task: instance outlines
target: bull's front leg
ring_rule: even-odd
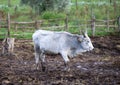
[[[62,58],[63,56],[65,66],[65,70],[69,71],[70,69],[69,63],[70,61],[67,54],[69,54],[65,51],[61,53]]]

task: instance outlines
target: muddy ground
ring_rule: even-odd
[[[43,72],[40,70],[36,70],[35,67],[34,53],[33,46],[31,40],[16,40],[15,43],[14,55],[9,56],[1,55],[0,58],[0,85],[120,85],[120,37],[114,36],[107,36],[105,37],[97,37],[91,38],[93,42],[93,44],[95,48],[93,51],[85,53],[83,53],[83,55],[75,57],[76,58],[71,59],[70,67],[70,71],[68,71],[64,70],[64,63],[62,58],[58,55],[47,55],[46,59],[47,63],[46,65],[47,67],[47,72]],[[2,49],[1,47],[3,46],[1,44],[0,46],[0,53]],[[1,41],[0,40],[0,45],[1,43]]]

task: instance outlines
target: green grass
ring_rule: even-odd
[[[26,32],[28,31],[19,30],[15,31],[14,29],[9,30],[12,31],[10,33],[10,37],[13,37],[19,39],[32,39],[32,35],[34,31],[29,32],[31,31]],[[0,28],[0,39],[4,39],[6,37],[7,33],[7,29],[5,28]]]
[[[52,19],[61,18],[65,18],[66,16],[67,15],[63,13],[59,13],[51,11],[47,11],[43,13],[42,13],[41,17],[43,18],[41,19]]]
[[[13,29],[12,28],[10,33],[12,38],[13,37],[19,39],[32,39],[32,34],[34,33],[35,29],[31,30],[28,30],[24,31],[20,29],[19,29],[16,31]],[[109,33],[114,33],[114,29],[110,29],[109,32],[106,32],[106,28],[96,28],[95,36],[105,36],[111,34]],[[0,28],[0,36],[1,34],[0,39],[4,39],[6,34],[7,34],[7,29],[5,28]],[[78,28],[71,28],[67,30],[69,32],[75,34],[81,34],[80,31],[80,29]],[[58,29],[50,28],[48,29],[46,26],[45,30],[51,30],[57,31],[61,31],[64,29]],[[91,29],[88,29],[88,35],[91,36],[92,36],[92,33]]]
[[[5,37],[7,33],[7,29],[5,28],[0,28],[0,39],[6,38]]]
[[[20,0],[10,0],[11,2],[11,6],[16,5],[18,5],[20,2]],[[0,6],[1,4],[4,5],[8,5],[8,0],[0,0]]]

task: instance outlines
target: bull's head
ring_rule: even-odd
[[[81,46],[84,50],[89,51],[93,49],[94,48],[92,43],[87,33],[87,31],[85,31],[82,36],[83,37],[79,37],[78,40],[81,44]]]

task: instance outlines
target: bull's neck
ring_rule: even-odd
[[[78,54],[88,51],[86,50],[80,45],[76,52]]]

